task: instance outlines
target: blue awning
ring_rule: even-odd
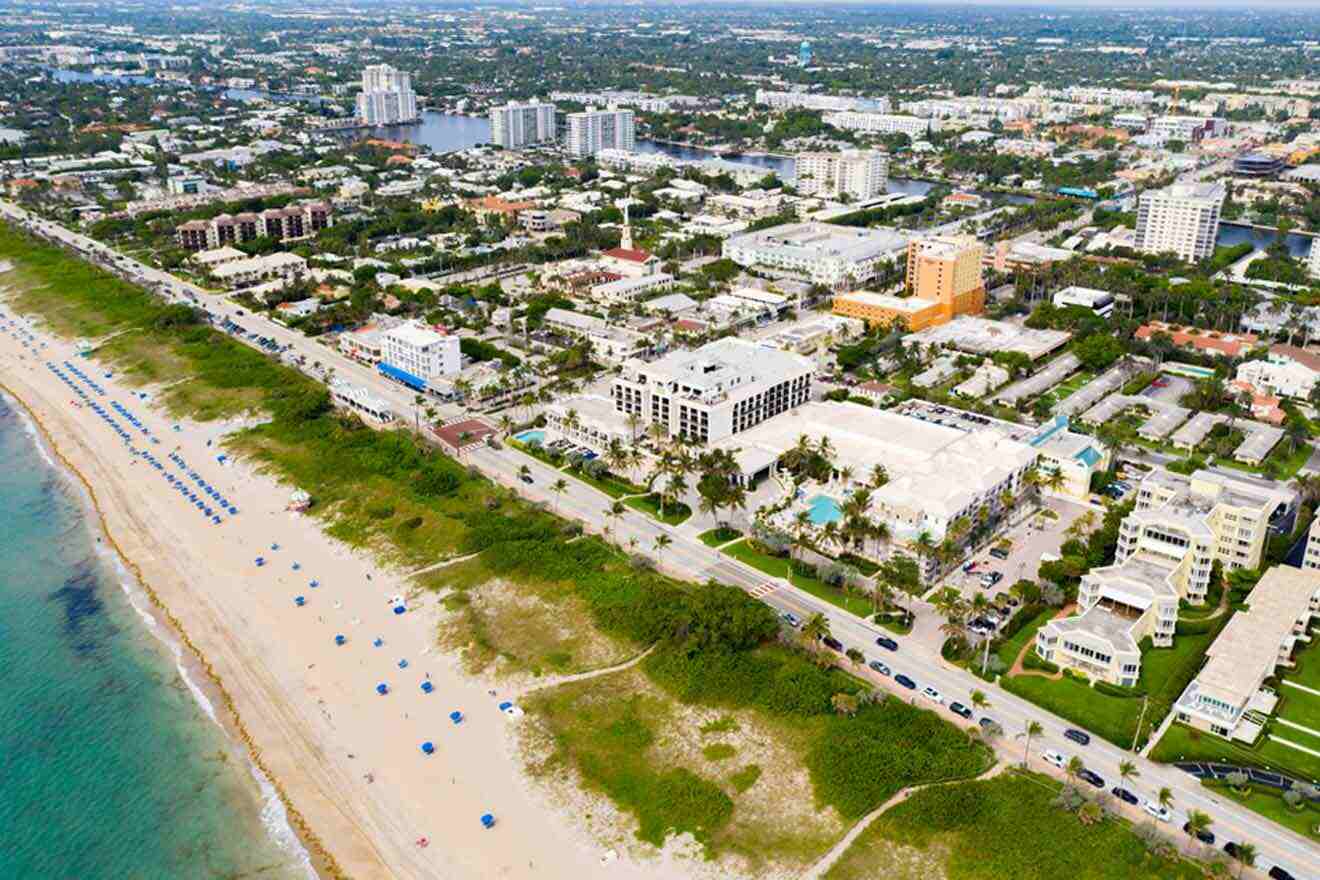
[[[418,391],[424,391],[428,388],[426,381],[408,372],[383,362],[378,362],[377,367],[379,372],[383,375]]]

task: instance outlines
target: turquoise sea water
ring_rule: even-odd
[[[128,577],[101,551],[88,524],[89,509],[71,480],[48,462],[12,401],[0,398],[0,717],[0,878],[306,878],[305,855],[288,832],[280,809],[253,775],[248,761],[210,717],[177,667],[173,643],[158,639],[124,587]]]

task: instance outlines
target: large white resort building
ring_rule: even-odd
[[[1292,506],[1296,494],[1263,482],[1202,469],[1187,477],[1162,470],[1153,472],[1141,482],[1133,511],[1121,523],[1114,564],[1094,569],[1082,576],[1078,598],[1079,614],[1046,623],[1036,635],[1035,650],[1040,657],[1059,666],[1075,668],[1094,678],[1127,687],[1135,686],[1141,676],[1141,642],[1148,637],[1155,648],[1173,645],[1180,601],[1204,604],[1214,563],[1219,562],[1226,571],[1260,566],[1272,519]]]
[[[815,222],[802,222],[782,225],[731,237],[724,241],[722,255],[743,266],[782,271],[830,287],[862,285],[876,276],[883,264],[906,260],[909,235],[892,229],[860,229]]]
[[[673,352],[651,363],[635,359],[625,362],[611,389],[616,410],[625,421],[631,415],[644,426],[660,423],[669,437],[680,437],[706,445],[737,434],[809,400],[814,364],[809,358],[729,336],[692,351]]]

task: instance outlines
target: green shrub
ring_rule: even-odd
[[[761,767],[752,763],[734,773],[729,778],[730,783],[738,794],[746,792],[758,781],[762,773]]]
[[[1024,669],[1036,670],[1045,672],[1052,675],[1057,673],[1061,670],[1057,665],[1040,657],[1034,650],[1030,650],[1023,657],[1022,664]]]
[[[708,760],[713,761],[720,761],[729,759],[736,755],[737,750],[733,745],[725,743],[714,743],[703,747],[702,752],[703,756]]]

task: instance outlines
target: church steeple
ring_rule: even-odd
[[[625,202],[623,209],[623,213],[624,219],[620,247],[626,250],[634,250],[629,214],[629,203]]]

